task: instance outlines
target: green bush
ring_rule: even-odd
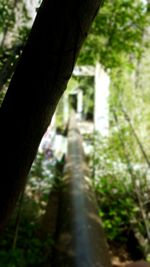
[[[19,233],[16,245],[13,249],[14,233],[14,232],[12,228],[9,227],[6,234],[4,239],[1,241],[0,246],[0,267],[2,266],[9,267],[25,267],[40,266],[38,265],[43,264],[47,261],[47,257],[49,257],[49,253],[48,253],[53,244],[53,239],[48,233],[46,239],[41,241],[37,236],[39,224],[25,220],[20,224]]]
[[[96,189],[98,197],[100,209],[99,214],[102,219],[103,225],[107,235],[108,239],[108,240],[115,241],[119,241],[126,242],[127,240],[127,234],[129,226],[134,217],[137,213],[139,209],[136,205],[136,199],[133,198],[134,194],[131,186],[128,186],[128,188],[126,188],[122,180],[118,180],[117,178],[107,177],[103,177],[105,178],[101,178],[99,184],[97,184]]]

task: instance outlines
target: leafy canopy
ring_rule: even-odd
[[[108,68],[116,67],[120,65],[126,61],[126,57],[127,55],[139,57],[141,54],[141,44],[143,33],[144,28],[146,24],[146,10],[145,6],[142,1],[138,0],[114,0],[116,1],[109,0],[105,0],[104,4],[96,18],[94,22],[90,33],[84,45],[78,62],[81,64],[94,64],[96,61],[100,61],[102,65]]]

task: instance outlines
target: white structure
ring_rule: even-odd
[[[82,90],[78,89],[77,94],[77,117],[78,119],[82,119],[83,105],[83,94]]]
[[[102,136],[108,136],[109,124],[109,112],[108,103],[109,89],[110,79],[107,73],[106,72],[99,63],[96,64],[95,73],[95,86],[94,113],[94,125],[95,131],[99,131]]]
[[[69,97],[72,96],[75,98],[76,98],[76,108],[75,112],[76,110],[77,119],[81,120],[82,119],[83,105],[83,93],[81,89],[79,88],[74,88],[72,92],[68,94],[66,91],[63,97],[63,111],[64,123],[66,124],[68,122],[70,110],[69,103]]]
[[[76,66],[74,69],[73,74],[76,76],[94,76],[95,78],[95,84],[94,107],[94,127],[95,131],[99,131],[102,136],[108,136],[109,124],[109,110],[108,103],[109,89],[110,79],[107,73],[99,63],[97,63],[95,68],[91,66],[79,66],[81,67]]]
[[[73,75],[76,76],[94,76],[95,74],[95,68],[92,66],[75,66],[74,70],[73,71]]]
[[[37,9],[39,8],[41,1],[37,0],[24,0],[24,2],[28,12],[28,14],[31,19],[29,23],[30,25],[28,26],[31,26],[34,20],[37,13]]]
[[[94,91],[95,93],[93,101],[94,101],[94,129],[99,132],[103,137],[108,136],[109,126],[109,109],[108,104],[109,88],[110,80],[108,75],[99,63],[97,63],[95,69],[95,73],[93,67],[90,68],[90,71],[88,71],[88,68],[82,68],[76,69],[76,75],[85,76],[91,76],[95,77],[95,81],[94,85],[95,89]],[[44,136],[40,145],[40,150],[46,149],[50,149],[54,152],[54,156],[60,161],[62,157],[66,151],[67,143],[67,139],[61,135],[57,134],[56,136],[55,127],[55,114],[52,121],[52,122]],[[75,98],[75,106],[77,118],[79,121],[79,126],[82,118],[83,106],[83,92],[79,87],[74,87],[71,92],[66,92],[63,97],[63,117],[65,125],[68,121],[70,113],[69,102],[69,96]],[[90,134],[93,130],[93,123],[89,124],[90,123],[85,121],[84,124],[81,122],[82,127],[82,131],[87,133],[88,129]],[[86,144],[84,147],[87,154],[91,152],[91,147]]]
[[[68,121],[69,117],[69,105],[68,94],[65,92],[63,96],[63,116],[64,124],[66,125]]]

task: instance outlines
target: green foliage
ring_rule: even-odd
[[[56,170],[55,169],[55,165],[56,163],[54,159],[52,160],[46,160],[46,156],[43,152],[38,152],[36,157],[32,165],[32,167],[29,174],[29,180],[26,189],[27,198],[24,198],[24,201],[27,201],[29,208],[33,209],[35,214],[35,217],[37,217],[42,213],[43,207],[40,203],[45,203],[45,206],[48,199],[48,195],[51,188],[55,182],[55,174]],[[34,197],[36,199],[30,203],[29,204],[28,197],[32,199],[32,201]],[[28,212],[28,207],[27,209],[27,214]]]
[[[127,242],[128,238],[128,233],[130,226],[131,222],[136,214],[137,216],[138,207],[136,207],[136,200],[137,199],[133,198],[134,194],[133,189],[131,185],[127,188],[121,179],[120,180],[116,177],[107,176],[100,179],[100,182],[97,184],[96,189],[98,195],[99,201],[100,210],[99,214],[102,219],[103,225],[107,235],[108,240],[112,241],[121,242]]]
[[[33,266],[37,266],[41,264],[44,264],[47,259],[46,251],[48,251],[53,244],[53,242],[52,238],[48,235],[46,241],[45,239],[44,244],[42,241],[35,237],[35,226],[31,225],[26,225],[25,229],[24,227],[24,232],[21,232],[18,239],[17,248],[8,248],[8,243],[7,241],[3,242],[3,247],[0,252],[0,266],[11,267],[20,267],[20,266],[24,267]]]
[[[123,138],[127,141],[126,148],[131,158],[135,161],[141,162],[145,163],[145,160],[138,145],[128,121],[126,119],[123,110],[127,113],[129,117],[134,129],[138,136],[149,158],[150,145],[149,147],[150,141],[149,134],[150,124],[149,120],[150,112],[149,107],[150,103],[149,92],[149,84],[150,80],[149,71],[150,62],[149,53],[149,49],[147,49],[147,52],[143,54],[142,58],[138,64],[136,70],[131,72],[123,69],[119,69],[113,70],[111,76],[112,80],[110,90],[109,104],[110,108],[110,125],[113,132],[120,131]],[[117,116],[118,123],[115,122],[114,115],[114,111]],[[112,127],[116,125],[116,129]]]
[[[88,118],[93,119],[94,103],[94,92],[93,87],[94,81],[93,77],[88,77],[89,76],[85,77],[77,77],[78,82],[79,84],[79,88],[82,89],[83,93],[83,111],[84,117],[88,119]]]
[[[56,114],[56,127],[59,129],[63,129],[64,128],[63,113],[63,107],[64,109],[63,104],[63,99],[60,99],[60,100],[57,107]]]
[[[8,27],[10,30],[14,24],[15,20],[15,16],[14,11],[13,1],[7,0],[1,0],[0,3],[0,32],[3,31],[5,31]]]
[[[21,53],[27,37],[29,33],[29,25],[28,23],[30,19],[25,5],[22,1],[9,0],[7,1],[4,0],[0,1],[0,35],[1,33],[0,47],[0,91],[5,88],[5,92],[15,68],[18,59]]]
[[[21,22],[23,28],[26,25],[30,18],[28,15],[28,13],[25,5],[22,1],[10,0],[1,0],[0,3],[0,30],[1,32],[10,31],[14,26],[16,22],[16,20],[18,16],[15,15],[19,12],[20,12],[19,16],[20,16],[19,18]]]
[[[99,206],[99,214],[102,219],[102,222],[107,235],[108,240],[121,245],[127,243],[130,231],[133,229],[142,240],[145,240],[145,245],[148,241],[148,232],[150,228],[149,219],[149,208],[146,204],[149,200],[149,183],[145,175],[146,173],[147,166],[143,164],[136,154],[133,148],[133,142],[130,135],[130,128],[122,124],[121,127],[116,127],[115,122],[110,131],[109,138],[104,138],[98,135],[95,135],[93,160],[94,166],[94,183],[97,195]],[[145,252],[146,256],[150,249],[146,246],[142,248]]]
[[[79,60],[79,64],[92,64],[96,61],[100,61],[106,68],[112,68],[126,64],[129,64],[128,60],[130,55],[130,65],[132,62],[132,58],[136,56],[138,58],[141,54],[141,45],[144,27],[145,27],[147,23],[145,6],[142,1],[118,0],[117,1],[105,0],[104,4],[96,18],[94,22],[90,33],[83,47]]]
[[[43,167],[44,154],[40,152],[38,152],[36,157],[32,165],[32,167],[30,173],[30,177],[35,177],[39,178],[38,177],[42,179],[42,178],[46,177],[44,175],[44,165]]]
[[[68,83],[67,86],[67,92],[71,92],[72,90],[77,88],[79,85],[79,84],[76,78],[72,77],[71,78]]]
[[[1,91],[3,92],[0,92],[0,107],[2,103],[5,95],[5,91]]]
[[[55,162],[51,162],[46,165],[45,159],[45,155],[42,153],[38,153],[36,158],[33,164],[31,171],[29,175],[29,181],[26,188],[22,202],[18,201],[16,208],[11,221],[5,233],[3,240],[0,240],[0,266],[11,267],[20,267],[39,266],[44,263],[48,261],[49,252],[54,242],[52,237],[48,233],[46,239],[43,240],[39,239],[40,225],[40,217],[44,214],[46,205],[47,205],[48,195],[51,187],[54,182],[55,166]],[[21,209],[18,232],[16,232],[18,213],[20,209],[21,204]],[[16,238],[15,247],[14,245],[14,241]]]

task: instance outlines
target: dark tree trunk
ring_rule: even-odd
[[[3,232],[5,226],[12,212],[18,197],[26,182],[26,178],[37,151],[41,139],[46,129],[50,122],[58,102],[65,89],[72,72],[74,64],[83,41],[100,5],[101,0],[44,0],[40,8],[26,45],[22,55],[12,79],[7,93],[0,110],[0,124],[1,128],[0,133],[0,162],[1,166],[0,171],[0,232]]]

